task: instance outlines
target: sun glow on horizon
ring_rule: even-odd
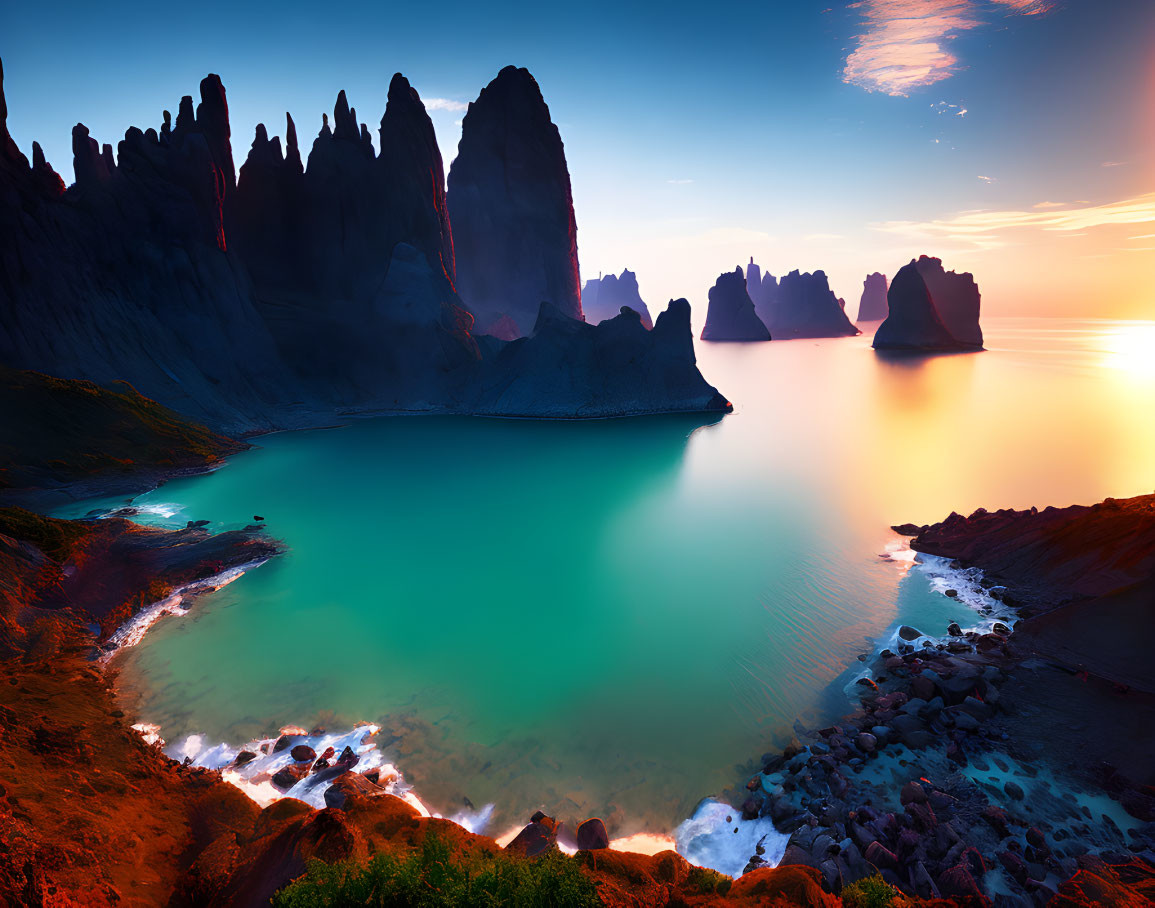
[[[1155,380],[1155,322],[1120,325],[1106,332],[1102,337],[1103,351],[1104,355],[1101,363],[1104,367],[1124,371],[1135,377],[1145,380]]]

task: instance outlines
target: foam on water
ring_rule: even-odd
[[[191,600],[200,595],[216,591],[233,582],[250,570],[263,564],[268,559],[259,559],[224,571],[213,576],[178,587],[166,597],[143,609],[114,632],[105,644],[105,650],[99,661],[106,664],[120,649],[134,646],[140,642],[153,624],[165,615],[185,615],[191,607]]]
[[[674,836],[678,853],[695,865],[712,869],[735,878],[739,877],[760,846],[764,850],[760,857],[770,866],[775,866],[781,860],[790,837],[776,830],[771,818],[763,817],[750,821],[743,820],[739,812],[729,805],[712,798],[706,798],[699,804],[692,817],[679,825],[675,831]]]

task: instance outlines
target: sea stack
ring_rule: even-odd
[[[888,290],[888,281],[884,274],[876,272],[865,277],[857,318],[857,322],[878,321],[886,318],[888,314],[887,294]]]
[[[779,280],[768,327],[775,339],[839,337],[858,335],[858,331],[846,316],[843,303],[830,289],[827,277],[823,271],[804,273],[794,270]]]
[[[771,332],[759,317],[749,295],[741,266],[732,271],[721,274],[708,294],[709,303],[706,323],[701,335],[701,340],[718,341],[770,341]]]
[[[505,344],[483,345],[486,359],[474,388],[475,394],[468,411],[488,415],[605,418],[665,412],[724,413],[732,409],[729,401],[704,379],[697,368],[690,322],[690,304],[684,299],[671,301],[648,332],[643,326],[638,312],[624,307],[617,316],[593,325],[567,315],[548,303],[543,303],[531,336]]]
[[[645,303],[641,298],[635,272],[625,269],[620,276],[611,275],[587,280],[582,292],[581,305],[587,322],[594,325],[617,316],[623,307],[630,308],[639,314],[643,326],[649,331],[653,326],[652,319]]]
[[[453,230],[457,269],[457,291],[475,316],[478,331],[484,334],[490,324],[509,317],[523,335],[533,330],[542,302],[548,302],[570,318],[582,319],[575,220],[570,181],[562,141],[535,78],[525,69],[507,66],[479,95],[464,117],[458,155],[452,165],[448,183],[448,209]]]
[[[940,259],[923,256],[903,267],[894,278],[888,292],[889,315],[876,331],[873,346],[881,350],[942,352],[976,350],[982,349],[982,334],[978,323],[980,295],[972,275],[968,273],[945,272]]]

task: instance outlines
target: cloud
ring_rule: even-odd
[[[996,182],[996,179],[991,177],[982,175],[978,175],[977,179],[985,183],[990,184]]]
[[[872,229],[917,240],[932,241],[946,239],[967,242],[979,248],[987,248],[1001,243],[1000,234],[1009,230],[1031,228],[1068,234],[1090,228],[1115,225],[1155,223],[1155,191],[1116,202],[1080,208],[1066,208],[1062,210],[1046,210],[966,211],[949,218],[926,221],[887,221],[870,224]]]
[[[986,25],[997,15],[1035,16],[1048,12],[1055,6],[1054,0],[859,0],[848,7],[859,12],[865,30],[856,37],[856,46],[846,59],[842,80],[848,84],[894,96],[907,96],[913,91],[948,79],[960,68],[960,60],[948,49],[951,42],[964,32]]]
[[[1066,207],[1067,203],[1047,201],[1043,201],[1035,204],[1032,208],[1039,209],[1050,209]]]
[[[684,185],[691,184],[695,181],[692,179],[670,179],[665,182],[674,185]]]
[[[1130,240],[1136,240],[1155,239],[1155,234],[1145,234],[1129,237]]]
[[[1105,168],[1123,166],[1126,162],[1114,161],[1105,161],[1100,165]]]
[[[442,98],[427,98],[422,100],[427,111],[442,110],[440,111],[462,112],[468,110],[468,103]]]
[[[839,234],[827,233],[813,233],[802,237],[803,241],[812,242],[823,242],[843,239],[843,236]]]

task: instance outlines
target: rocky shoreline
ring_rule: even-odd
[[[1083,661],[1065,664],[1037,651],[1039,621],[1073,607],[1085,617],[1119,596],[1151,595],[1155,496],[1080,508],[956,516],[932,527],[898,526],[918,551],[954,558],[949,567],[962,582],[972,583],[989,630],[965,632],[955,623],[939,641],[911,627],[900,628],[897,647],[862,657],[868,671],[854,683],[860,707],[837,724],[807,733],[780,753],[764,755],[761,768],[733,798],[745,820],[768,816],[790,838],[779,866],[796,864],[816,868],[831,893],[876,874],[904,893],[925,899],[947,898],[975,904],[1025,905],[1097,903],[1098,897],[1079,902],[1088,877],[1122,883],[1129,904],[1141,904],[1155,877],[1155,738],[1155,696],[1090,672]],[[1083,650],[1085,636],[1076,625],[1065,645]],[[746,870],[764,863],[756,852]]]

